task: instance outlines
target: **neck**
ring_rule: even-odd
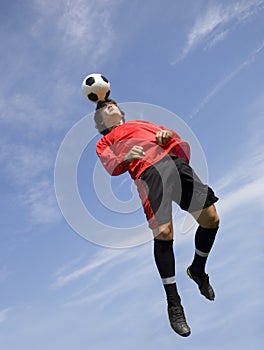
[[[109,131],[110,129],[110,131],[119,126],[125,123],[123,121],[122,119],[119,123],[108,128]]]

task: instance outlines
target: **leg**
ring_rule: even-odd
[[[136,182],[138,190],[143,206],[145,214],[153,233],[154,239],[154,253],[155,261],[163,283],[166,293],[169,306],[170,305],[180,304],[180,298],[177,292],[175,274],[175,259],[173,249],[173,228],[171,216],[172,208],[172,202],[169,183],[168,182],[170,175],[168,162],[166,160],[148,168],[142,175],[141,180]]]
[[[195,235],[195,254],[194,259],[192,265],[192,271],[197,275],[201,275],[205,274],[205,267],[207,260],[209,254],[214,243],[218,228],[219,224],[219,218],[217,214],[215,206],[212,205],[204,209],[199,212],[191,213],[196,219],[199,224],[198,228]]]
[[[214,203],[207,208],[203,209],[203,210],[191,213],[192,215],[199,224],[201,227],[211,229],[209,228],[215,229],[213,228],[218,228],[219,224],[219,218],[215,208]]]
[[[159,272],[166,293],[168,305],[168,315],[171,326],[175,332],[182,336],[188,336],[190,333],[190,329],[186,322],[183,308],[181,304],[181,300],[177,290],[175,272],[175,259],[173,249],[173,237],[172,212],[172,197],[170,181],[171,177],[171,168],[172,162],[165,159],[146,170],[141,177],[142,181],[138,181],[137,185],[144,209],[149,225],[153,232],[154,240],[154,256],[157,268]]]
[[[172,222],[168,222],[167,224],[163,224],[153,231],[154,239],[154,255],[156,264],[166,293],[168,306],[168,314],[170,323],[172,328],[176,332],[180,335],[185,337],[190,335],[190,329],[186,322],[183,308],[181,304],[181,299],[178,293],[176,284],[175,269],[175,259],[173,249],[173,227]]]
[[[172,222],[168,222],[168,223],[160,225],[160,226],[155,229],[152,230],[154,238],[159,240],[163,240],[168,241],[173,240],[173,236],[174,234],[173,230],[173,226]]]
[[[169,222],[158,227],[158,228],[153,230],[154,237],[154,256],[157,268],[159,272],[166,293],[168,304],[169,306],[176,305],[180,304],[181,300],[177,290],[176,284],[175,269],[175,258],[173,248],[173,227],[172,222]]]
[[[181,198],[179,204],[182,209],[191,213],[199,224],[195,237],[195,256],[192,265],[188,267],[187,272],[190,277],[197,283],[202,294],[210,300],[214,300],[214,293],[212,288],[209,283],[209,278],[205,271],[206,260],[214,242],[219,223],[219,219],[213,204],[218,200],[213,191],[209,186],[203,183],[191,167],[181,159],[174,161],[178,166],[181,182]],[[174,196],[176,203],[178,197],[176,192]]]
[[[207,260],[209,254],[214,243],[218,228],[219,224],[219,219],[214,205],[212,205],[204,209],[199,212],[192,213],[192,214],[199,224],[198,228],[195,235],[195,253],[193,261],[191,265],[187,270],[188,275],[197,283],[201,292],[206,298],[210,300],[214,300],[215,295],[213,290],[209,282],[209,278],[205,271],[205,267]]]

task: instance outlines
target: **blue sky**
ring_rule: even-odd
[[[264,0],[221,1],[125,0],[67,0],[27,0],[10,2],[0,1],[1,67],[0,95],[1,171],[0,318],[0,347],[7,350],[108,349],[185,349],[224,349],[263,349],[263,256],[264,162],[263,132],[264,88],[263,83],[264,45]],[[185,271],[192,258],[195,226],[187,216],[175,209],[175,243],[177,279],[188,321],[192,329],[192,336],[183,340],[171,330],[167,321],[165,297],[153,259],[151,235],[146,226],[133,188],[127,175],[110,180],[97,161],[93,146],[98,138],[91,117],[95,106],[83,98],[80,85],[84,77],[91,72],[101,72],[111,80],[111,96],[121,103],[130,119],[139,111],[139,117],[176,126],[193,146],[192,163],[202,177],[206,177],[220,198],[217,208],[221,217],[220,231],[208,264],[208,271],[216,291],[216,301],[210,304],[200,296],[195,286],[187,277]],[[86,226],[86,240],[70,226],[62,214],[55,195],[54,174],[57,154],[67,134],[80,131],[80,142],[88,143],[80,157],[75,178],[80,196],[90,216],[80,217],[81,230]],[[62,197],[71,200],[69,190]],[[110,209],[116,204],[118,213]],[[76,209],[74,201],[68,208]],[[153,114],[147,115],[154,104]],[[119,239],[122,250],[116,247]],[[64,179],[70,176],[68,168]]]

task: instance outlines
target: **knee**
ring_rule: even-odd
[[[208,215],[206,219],[204,224],[205,228],[217,228],[219,227],[220,219],[217,213],[215,212],[214,214],[210,215]]]
[[[198,215],[196,213],[194,216],[201,227],[206,228],[218,228],[219,226],[220,220],[215,207],[213,205],[209,207],[202,210]]]
[[[161,225],[154,233],[155,238],[161,240],[169,240],[173,239],[173,228],[172,223],[167,223],[169,224]]]

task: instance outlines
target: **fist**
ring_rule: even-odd
[[[166,144],[169,140],[171,137],[172,139],[172,133],[168,130],[160,130],[162,131],[158,131],[156,135],[156,140],[157,144],[161,144],[159,145]]]
[[[136,146],[133,146],[129,152],[125,155],[124,160],[124,161],[128,163],[134,161],[132,160],[137,160],[142,159],[145,155],[145,151],[144,153],[143,147],[135,145]]]

